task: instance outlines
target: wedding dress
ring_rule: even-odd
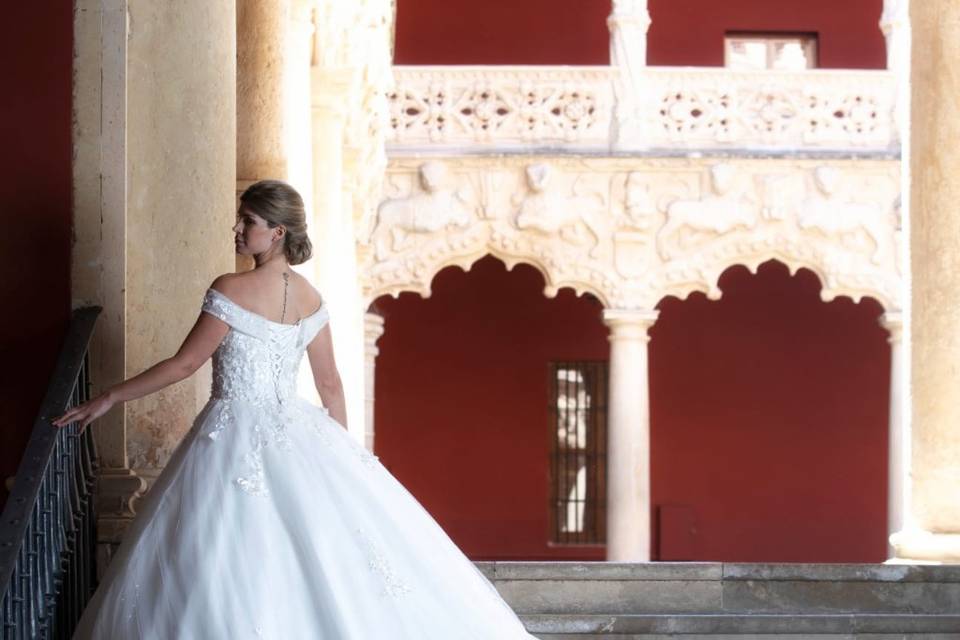
[[[294,324],[279,324],[243,308],[216,290],[208,289],[201,308],[232,327],[213,355],[212,395],[149,492],[82,617],[74,638],[112,640],[432,640],[508,640],[533,638],[484,575],[466,558],[417,500],[365,449],[322,409],[295,394],[295,377],[306,347],[329,319],[325,306]]]

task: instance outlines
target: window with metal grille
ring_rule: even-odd
[[[560,544],[596,544],[605,542],[606,509],[607,363],[602,361],[551,362],[549,369],[550,380],[549,425],[550,453],[550,507],[552,516],[551,541]]]
[[[732,69],[747,71],[768,69],[772,70],[795,71],[817,67],[817,59],[818,38],[816,34],[786,34],[741,32],[727,34],[725,38],[725,66]]]

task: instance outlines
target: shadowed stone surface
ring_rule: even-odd
[[[674,563],[643,564],[592,562],[485,562],[476,564],[523,619],[529,631],[544,640],[695,638],[752,640],[802,638],[817,640],[868,638],[876,640],[960,640],[960,566]]]

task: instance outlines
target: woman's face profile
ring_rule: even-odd
[[[268,250],[272,244],[272,239],[276,234],[274,229],[270,228],[265,220],[242,204],[237,213],[237,220],[232,230],[235,235],[235,246],[237,254],[246,255],[255,255],[260,254]]]

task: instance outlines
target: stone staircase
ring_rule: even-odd
[[[477,566],[493,583],[535,636],[543,640],[657,640],[661,639],[746,640],[834,640],[860,638],[876,640],[960,640],[960,566],[814,564],[628,563],[582,562],[477,562]]]

